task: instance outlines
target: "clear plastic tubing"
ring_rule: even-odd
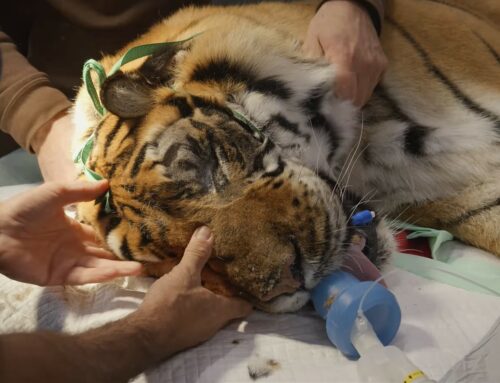
[[[359,359],[357,366],[359,375],[364,383],[426,383],[435,382],[427,377],[424,373],[409,360],[401,350],[394,346],[388,346],[398,331],[401,319],[401,313],[399,305],[394,295],[378,282],[397,270],[393,270],[379,277],[376,281],[361,282],[349,273],[342,271],[337,271],[326,277],[311,291],[312,299],[316,310],[326,321],[327,334],[332,343],[347,357],[351,359]],[[498,293],[481,284],[457,274],[432,266],[432,270],[454,275],[478,286],[497,295]]]
[[[354,346],[361,356],[357,363],[358,374],[361,380],[366,383],[430,383],[435,381],[430,379],[417,367],[412,363],[400,349],[394,346],[385,346],[381,343],[369,321],[363,314],[357,316],[353,329],[351,339]]]

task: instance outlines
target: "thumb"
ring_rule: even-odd
[[[335,92],[337,97],[344,100],[348,100],[352,102],[356,101],[357,89],[358,84],[356,74],[352,72],[343,70],[338,70],[335,80]]]
[[[242,318],[248,316],[252,311],[252,305],[248,302],[242,299],[232,297],[218,296],[219,301],[221,306],[219,310],[224,320],[228,321],[233,319]]]
[[[213,243],[213,236],[210,230],[207,226],[203,226],[196,229],[187,246],[179,266],[185,268],[189,269],[190,273],[199,277],[201,271],[210,257]]]
[[[96,182],[78,181],[63,183],[56,183],[51,186],[54,190],[54,193],[58,200],[62,205],[67,205],[72,203],[93,200],[104,194],[108,190],[109,186],[107,179]]]
[[[302,50],[307,58],[312,59],[316,59],[322,56],[323,54],[323,50],[316,36],[307,36],[306,40],[302,46]]]

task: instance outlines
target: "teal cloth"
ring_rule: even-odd
[[[460,258],[454,259],[443,244],[453,239],[452,234],[444,230],[437,230],[404,223],[400,222],[396,222],[396,228],[413,231],[408,237],[410,239],[423,237],[428,238],[433,259],[412,255],[397,252],[393,254],[392,261],[393,265],[420,276],[467,290],[495,295],[500,295],[500,261],[496,263],[492,262],[488,262],[482,259]]]
[[[9,186],[25,184],[38,183],[42,181],[42,177],[37,162],[36,157],[19,148],[18,150],[0,158],[0,186]]]

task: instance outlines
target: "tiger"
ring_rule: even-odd
[[[226,294],[241,294],[271,312],[297,311],[309,301],[311,289],[325,276],[343,266],[355,231],[351,221],[354,213],[367,209],[375,212],[364,252],[372,262],[381,267],[396,248],[391,222],[396,218],[447,230],[464,242],[500,255],[498,229],[500,222],[500,150],[500,7],[494,1],[389,0],[380,38],[390,64],[369,102],[361,109],[334,95],[336,66],[321,58],[306,58],[301,47],[319,2],[265,3],[235,6],[184,7],[114,54],[104,56],[100,61],[107,72],[128,49],[145,44],[179,41],[146,57],[127,63],[97,89],[107,113],[102,117],[96,112],[85,88],[81,88],[74,104],[75,152],[92,133],[96,140],[87,167],[110,181],[109,211],[102,200],[78,204],[78,218],[96,229],[104,245],[121,258],[142,261],[151,276],[160,276],[176,265],[195,227],[206,224],[214,234],[214,250],[203,278],[205,285]],[[225,284],[216,284],[221,275]]]

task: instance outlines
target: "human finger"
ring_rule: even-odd
[[[119,269],[121,272],[126,273],[133,275],[140,273],[142,269],[142,264],[138,262],[132,261],[125,261],[113,259],[107,259],[102,256],[99,251],[100,249],[93,249],[87,248],[86,250],[88,254],[93,254],[81,257],[78,261],[76,265],[89,268],[105,268],[110,267]]]
[[[358,80],[358,86],[354,97],[353,104],[358,107],[362,107],[367,101],[372,93],[373,88],[372,87],[369,79],[364,79],[364,83],[362,79],[361,78],[359,82]]]
[[[306,57],[311,58],[315,58],[323,56],[323,50],[321,46],[317,37],[315,36],[308,36],[305,41],[302,47],[303,52],[305,53]]]
[[[358,107],[363,107],[368,101],[373,93],[374,87],[375,89],[376,84],[371,84],[369,83],[359,87],[354,101],[354,105]]]
[[[358,87],[354,103],[356,106],[361,107],[365,105],[368,101],[373,93],[375,88],[379,82],[383,73],[383,70],[374,64],[372,66],[366,65],[365,67],[358,70]]]
[[[57,198],[58,201],[62,206],[77,202],[88,201],[94,200],[104,194],[109,189],[109,185],[107,180],[102,180],[97,182],[79,181],[60,183],[53,183],[51,187],[54,189],[54,194]]]
[[[90,283],[98,283],[108,281],[120,277],[130,275],[121,273],[119,269],[113,267],[101,268],[89,268],[80,266],[76,266],[69,271],[65,279],[64,283],[68,285],[80,285]]]
[[[108,261],[113,263],[100,264],[98,267],[90,267],[78,265],[73,268],[67,273],[64,284],[77,285],[89,283],[96,283],[108,281],[119,277],[139,275],[142,269],[141,265],[134,262]]]
[[[241,318],[248,316],[252,311],[252,305],[248,302],[242,299],[238,298],[234,298],[222,296],[217,296],[219,300],[220,304],[220,312],[223,313],[226,322],[234,319]]]
[[[348,100],[355,102],[356,98],[358,85],[358,80],[356,75],[354,72],[341,70],[337,72],[335,79],[335,93],[339,99]]]
[[[74,225],[74,229],[78,237],[82,242],[87,243],[98,245],[101,245],[102,243],[101,239],[100,239],[95,230],[95,229],[88,225],[79,223],[80,222],[74,221],[73,220]]]
[[[120,260],[111,252],[107,250],[92,244],[86,244],[78,243],[73,247],[72,251],[74,258],[79,259],[79,262],[83,262],[89,257],[101,259],[113,260],[121,262],[125,262]]]
[[[200,277],[201,270],[203,269],[211,254],[213,242],[213,236],[209,228],[205,226],[203,226],[196,229],[191,238],[186,248],[180,264],[176,267],[188,269],[192,276]]]

